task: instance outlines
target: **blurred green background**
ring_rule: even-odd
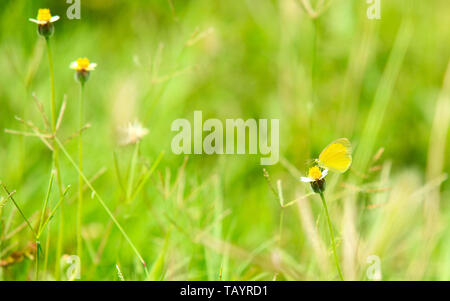
[[[41,1],[9,0],[0,2],[0,103],[0,128],[29,131],[15,116],[44,126],[31,94],[35,94],[50,115],[50,89],[47,54],[44,39],[37,35],[36,26],[27,19],[36,17],[38,8],[47,7],[62,19],[55,23],[55,33],[51,40],[55,67],[56,99],[59,107],[65,95],[67,106],[58,136],[62,141],[78,130],[78,109],[79,87],[68,65],[80,56],[98,63],[85,88],[86,120],[92,125],[84,134],[84,171],[88,178],[99,175],[93,184],[145,259],[149,272],[148,276],[131,249],[90,191],[86,191],[83,211],[81,280],[263,280],[337,280],[323,208],[317,195],[301,197],[311,190],[297,179],[307,171],[307,160],[317,157],[321,150],[335,138],[348,137],[354,147],[353,167],[343,175],[329,174],[326,196],[337,239],[338,253],[345,280],[372,280],[377,266],[382,280],[450,280],[450,185],[445,174],[449,171],[450,69],[450,4],[445,0],[381,0],[381,20],[368,20],[366,0],[297,0],[193,1],[173,0],[143,1],[81,1],[81,20],[68,20],[66,1]],[[171,150],[171,122],[179,117],[193,121],[193,111],[202,110],[204,118],[280,119],[280,163],[261,167],[258,155],[174,155]],[[30,221],[37,228],[51,170],[51,151],[37,138],[11,134],[0,131],[0,178]],[[66,279],[67,269],[58,256],[76,254],[76,219],[78,174],[65,156],[60,154],[63,185],[72,185],[67,197],[41,238],[43,249],[40,279]],[[35,265],[33,236],[4,190],[0,210],[0,280],[33,280]],[[127,187],[134,146],[117,146],[117,128],[138,119],[150,132],[141,142],[133,186],[141,181],[163,150],[163,158],[133,202],[127,202],[116,170]],[[292,206],[281,208],[276,192],[280,182],[285,203],[297,200]],[[77,138],[66,143],[70,155],[77,159]],[[55,207],[59,197],[54,184],[49,207]]]

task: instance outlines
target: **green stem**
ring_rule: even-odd
[[[311,100],[314,104],[315,103],[316,93],[316,80],[317,60],[317,30],[318,32],[317,23],[317,19],[312,20],[313,24],[313,28],[314,34],[313,32],[312,50],[312,54],[311,75]]]
[[[51,47],[50,38],[46,37],[45,39],[46,41],[49,65],[50,82],[51,98],[51,112],[52,128],[53,134],[56,140],[56,110],[55,89],[54,76],[53,59]],[[63,229],[64,231],[63,218],[63,210],[61,205],[60,210],[60,214],[57,246],[56,257],[55,276],[56,280],[59,280],[60,264],[59,258],[61,257],[62,251]],[[63,197],[63,191],[59,163],[58,148],[57,144],[53,140],[53,149],[52,164],[56,172],[56,176],[58,185],[60,201]]]
[[[57,204],[56,204],[54,208],[50,213],[46,220],[43,224],[41,231],[37,234],[37,237],[41,237],[43,231],[46,227],[55,214],[57,209],[59,209],[59,207],[61,204],[63,200],[64,199],[60,199]],[[63,198],[64,198],[69,190],[70,186],[70,184],[65,190],[63,193]],[[50,233],[49,231],[48,233]]]
[[[130,200],[132,192],[134,179],[136,166],[137,161],[139,152],[139,142],[140,141],[136,142],[131,163],[130,174],[128,182],[126,198],[126,202],[127,204]]]
[[[6,186],[2,183],[0,183],[3,189],[7,195],[11,200],[28,226],[32,232],[36,243],[36,260],[35,275],[35,279],[38,280],[39,259],[39,254],[40,244],[38,238],[38,234],[34,229],[29,220],[28,220],[23,212],[17,203],[12,195],[8,190]]]
[[[50,178],[46,195],[43,206],[41,214],[40,221],[38,229],[37,239],[39,239],[44,221],[45,215],[45,211],[47,210],[47,206],[51,190],[53,182],[54,174],[52,171]]]
[[[280,217],[279,224],[279,247],[281,251],[282,243],[282,232],[284,216],[284,209],[285,208],[281,207]]]
[[[327,218],[331,240],[333,253],[336,266],[339,276],[342,281],[344,280],[343,277],[340,267],[337,255],[334,237],[331,221],[328,211],[327,205],[324,197],[323,193],[320,193],[320,195],[325,211]]]
[[[18,205],[14,198],[5,185],[2,183],[1,185],[3,189],[7,195],[11,200],[28,226],[32,232],[35,239],[37,236],[36,232],[30,222],[26,217],[21,209]]]
[[[50,231],[48,231],[47,234],[45,247],[44,258],[43,271],[45,276],[47,270],[48,262],[49,247],[50,243]]]
[[[77,221],[77,254],[81,260],[82,246],[82,238],[81,234],[82,222],[82,215],[83,193],[83,179],[80,174],[79,178],[78,195]],[[83,170],[83,163],[82,140],[82,129],[84,121],[84,83],[80,83],[80,93],[79,116],[79,127],[80,131],[79,138],[78,150],[79,154],[79,167],[82,172]]]
[[[47,209],[47,206],[52,186],[53,182],[54,175],[52,171],[51,174],[46,195],[43,206],[39,223],[39,225],[36,237],[36,259],[35,276],[35,280],[38,281],[39,279],[39,257],[40,241],[39,239],[43,229],[42,228],[44,223],[45,213]]]
[[[110,218],[124,237],[125,239],[140,261],[144,266],[145,273],[148,273],[145,261],[144,260],[139,252],[133,243],[113,214],[104,201],[94,188],[91,183],[79,168],[75,162],[64,147],[60,140],[55,136],[55,140],[64,154],[82,178],[86,185],[91,189],[93,196],[95,196]]]
[[[39,279],[39,256],[40,256],[39,252],[40,246],[39,248],[40,243],[37,239],[36,242],[36,253],[35,270],[35,281],[38,281]]]
[[[46,41],[48,57],[49,65],[50,80],[51,98],[51,114],[52,128],[54,134],[56,130],[56,110],[55,91],[54,76],[53,59],[50,41],[49,37],[44,38]]]
[[[139,183],[131,196],[130,200],[128,201],[130,202],[134,200],[138,194],[142,189],[149,178],[153,173],[159,164],[162,159],[163,155],[164,155],[164,151],[161,151],[154,163],[152,165],[148,172],[144,175],[142,179]]]

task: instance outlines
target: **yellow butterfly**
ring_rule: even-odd
[[[321,168],[324,168],[335,172],[342,173],[348,170],[352,162],[352,149],[350,141],[346,138],[340,138],[330,143],[327,147],[326,146],[323,150],[316,161]]]

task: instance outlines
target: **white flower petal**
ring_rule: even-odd
[[[322,179],[328,174],[328,169],[324,169],[322,172],[322,176],[319,178]]]
[[[96,63],[90,63],[88,67],[87,66],[86,70],[91,71],[95,70],[95,69],[97,65]]]
[[[314,182],[314,179],[312,179],[308,177],[300,177],[300,180],[303,182],[307,183]]]
[[[50,20],[51,23],[56,21],[60,19],[60,17],[56,15],[54,16],[52,16]]]
[[[75,61],[71,63],[70,66],[71,69],[76,69],[78,66],[77,62]]]
[[[48,21],[40,21],[36,19],[30,18],[29,17],[29,21],[30,21],[37,24],[42,25],[46,24]]]

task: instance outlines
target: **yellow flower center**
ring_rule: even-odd
[[[85,70],[89,67],[90,63],[89,59],[85,58],[79,58],[78,60],[77,58],[77,62],[76,60],[78,67],[77,65],[78,69],[79,70]]]
[[[37,20],[40,21],[50,21],[51,17],[52,17],[49,9],[39,9],[38,12]]]
[[[322,174],[320,168],[317,166],[313,166],[315,167],[310,168],[308,173],[308,177],[312,179],[317,180],[321,178],[322,176]]]

